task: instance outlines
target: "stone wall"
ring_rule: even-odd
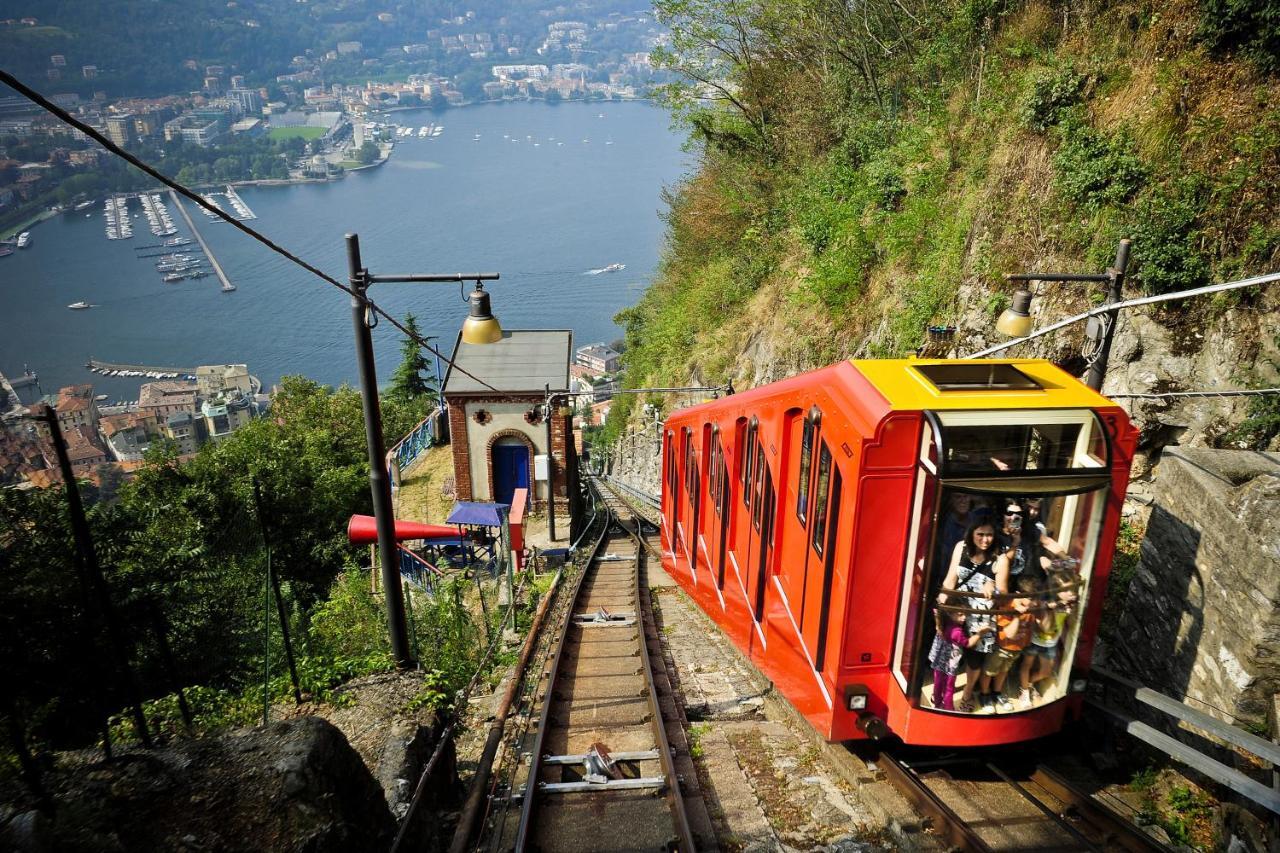
[[[639,429],[634,429],[624,434],[615,446],[613,454],[609,461],[609,475],[632,488],[655,497],[661,495],[661,444],[659,427],[650,422]]]
[[[1265,727],[1272,698],[1280,688],[1280,454],[1175,447],[1166,449],[1155,471],[1153,506],[1141,552],[1140,566],[1130,587],[1116,640],[1111,647],[1112,665],[1142,683],[1173,696],[1192,700],[1192,705],[1232,723]]]

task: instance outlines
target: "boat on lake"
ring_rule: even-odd
[[[229,282],[225,282],[221,288],[221,292],[226,293],[231,292],[236,290],[235,286]]]
[[[17,248],[21,249],[26,248],[30,245],[30,240],[31,236],[29,231],[24,231],[18,235],[16,243]]]
[[[73,310],[79,310],[88,309],[92,307],[89,303],[83,301],[80,301],[69,304],[67,307]]]

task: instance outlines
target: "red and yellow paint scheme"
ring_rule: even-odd
[[[661,534],[664,568],[828,741],[890,735],[919,745],[986,745],[1022,741],[1055,732],[1069,715],[1078,714],[1115,544],[1137,434],[1123,410],[1052,364],[1041,360],[910,360],[850,360],[676,412],[664,424]],[[1014,713],[961,713],[932,707],[927,650],[935,634],[933,608],[957,534],[945,532],[949,497],[958,491],[989,505],[1030,496],[1042,497],[1045,529],[1078,564],[1080,598],[1061,642],[1058,669],[1031,706]]]

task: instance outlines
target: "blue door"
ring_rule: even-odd
[[[529,450],[523,443],[499,444],[493,446],[492,457],[494,492],[493,498],[496,503],[511,504],[516,488],[529,488]]]

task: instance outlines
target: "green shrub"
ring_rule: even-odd
[[[1210,271],[1209,261],[1201,248],[1202,233],[1196,222],[1202,210],[1197,199],[1199,194],[1193,182],[1185,181],[1170,188],[1158,188],[1144,198],[1138,206],[1134,234],[1135,276],[1148,294],[1159,294],[1194,288],[1207,283]]]
[[[1038,132],[1042,132],[1057,124],[1065,110],[1079,102],[1086,79],[1070,68],[1058,69],[1043,69],[1032,75],[1028,92],[1024,96],[1019,107],[1019,120],[1025,126]]]
[[[1105,206],[1123,204],[1134,196],[1148,177],[1148,169],[1133,149],[1132,141],[1125,135],[1109,136],[1092,128],[1077,117],[1067,117],[1058,127],[1059,146],[1053,159],[1055,185],[1065,198],[1094,212]]]
[[[1280,4],[1272,0],[1200,0],[1200,16],[1198,34],[1211,48],[1220,53],[1239,50],[1265,71],[1272,72],[1280,71]]]

